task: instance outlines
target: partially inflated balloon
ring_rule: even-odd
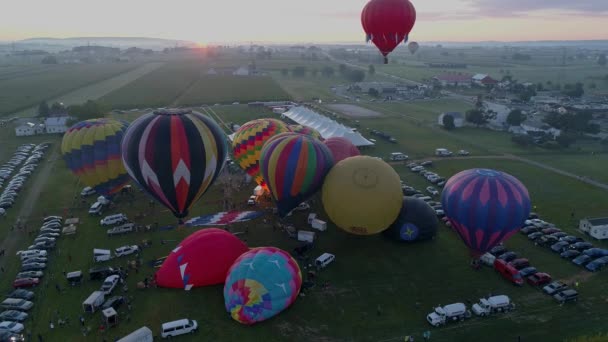
[[[228,271],[236,259],[249,249],[244,243],[232,234],[218,228],[209,228],[195,232],[182,241],[169,255],[165,260],[155,276],[158,285],[162,287],[175,288],[182,288],[189,290],[193,287],[221,284],[225,281]]]
[[[351,141],[346,138],[342,137],[333,137],[325,140],[324,142],[331,152],[335,163],[337,163],[340,161],[349,157],[361,155],[358,149]]]
[[[323,180],[333,165],[333,158],[328,148],[319,140],[297,133],[285,133],[270,139],[264,146],[261,153],[260,164],[263,176],[266,181],[272,197],[276,202],[279,215],[283,217],[305,200],[318,191],[323,184]]]
[[[400,178],[390,165],[379,159],[367,156],[355,156],[343,160],[335,165],[326,177],[322,190],[322,199],[325,210],[332,222],[349,233],[361,235],[370,235],[378,233],[389,227],[396,219],[403,203]]]
[[[122,145],[122,155],[124,164],[131,177],[149,194],[172,211],[174,215],[180,219],[186,217],[191,206],[208,190],[220,173],[225,162],[227,150],[225,134],[215,122],[203,114],[188,110],[163,110],[143,115],[131,124],[125,135]]]
[[[412,197],[404,197],[402,208],[396,221],[388,229],[383,232],[386,236],[398,241],[409,242],[432,239],[436,234],[439,221],[433,208],[427,203],[420,199]]]
[[[230,269],[224,285],[224,292],[225,308],[236,321],[248,325],[263,321],[276,315],[291,305],[296,299],[301,288],[302,280],[300,269],[297,263],[286,251],[273,247],[260,247],[251,250],[243,254],[238,258]]]
[[[319,140],[323,140],[323,139],[320,133],[316,130],[315,129],[308,126],[302,125],[288,125],[289,129],[293,132],[310,136],[314,138]]]
[[[247,122],[237,130],[234,136],[232,144],[235,161],[242,169],[254,179],[256,183],[261,185],[266,186],[260,170],[259,162],[260,160],[261,149],[268,139],[280,133],[289,132],[289,128],[281,121],[273,119],[260,119]]]
[[[69,128],[64,135],[61,148],[64,159],[69,169],[87,186],[92,187],[99,195],[110,196],[121,190],[130,180],[129,176],[123,165],[120,148],[124,134],[129,123],[112,119],[100,118],[80,122]]]
[[[448,180],[442,193],[442,205],[447,217],[464,242],[475,256],[482,255],[496,245],[506,240],[520,229],[529,215],[531,207],[529,194],[526,188],[518,179],[504,172],[488,169],[471,169],[460,172]]]

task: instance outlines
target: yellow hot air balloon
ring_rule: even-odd
[[[360,235],[371,235],[376,234],[388,228],[396,219],[400,212],[403,202],[403,198],[399,176],[392,167],[382,160],[367,156],[356,156],[342,160],[333,167],[325,179],[322,191],[322,199],[325,210],[332,222],[342,229],[350,233]]]

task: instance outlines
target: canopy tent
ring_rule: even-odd
[[[375,144],[364,138],[360,133],[356,132],[351,128],[343,125],[337,122],[315,112],[305,107],[293,107],[287,111],[281,114],[299,124],[311,127],[318,131],[324,139],[335,137],[344,137],[351,141],[356,146],[370,146]]]

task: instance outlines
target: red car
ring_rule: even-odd
[[[548,274],[546,273],[538,272],[528,277],[527,276],[527,281],[530,285],[535,286],[541,286],[549,283],[552,281],[552,277]]]
[[[20,278],[15,280],[13,283],[13,287],[16,288],[34,287],[38,285],[39,283],[39,278]]]
[[[560,229],[556,228],[545,228],[547,229],[543,229],[542,232],[543,234],[548,235],[560,232],[563,232]]]
[[[508,280],[514,284],[519,286],[523,285],[524,281],[521,275],[517,269],[501,259],[496,258],[494,263],[494,267],[496,271],[500,273],[504,278]]]

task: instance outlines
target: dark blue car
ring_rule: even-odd
[[[581,255],[577,257],[572,260],[573,263],[579,266],[583,266],[592,260],[593,258],[588,255],[584,254]]]
[[[595,248],[591,248],[584,251],[582,252],[586,255],[588,255],[592,257],[593,258],[597,258],[601,257],[608,256],[608,249]]]
[[[588,271],[595,272],[601,270],[602,268],[608,264],[608,256],[604,256],[604,257],[599,258],[589,263],[585,266]]]

